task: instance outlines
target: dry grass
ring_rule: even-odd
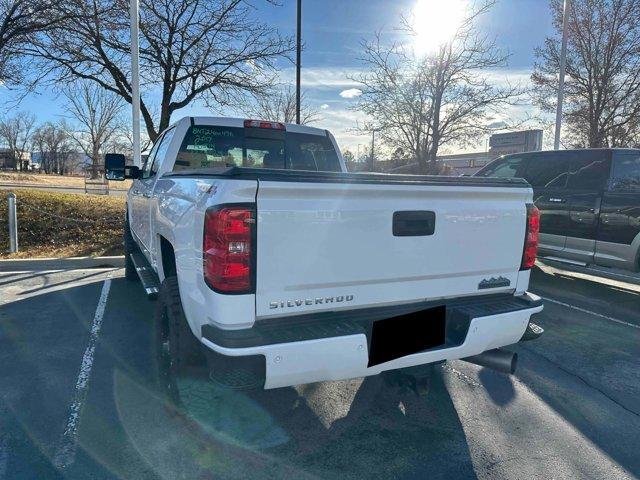
[[[61,257],[84,256],[119,255],[123,253],[122,237],[124,220],[125,197],[69,194],[25,189],[13,190],[18,199],[17,209],[19,253],[12,255],[7,253],[9,243],[7,226],[8,222],[8,212],[6,195],[0,196],[0,258]]]
[[[46,174],[15,172],[0,172],[0,183],[8,184],[50,186],[55,186],[71,188],[84,188],[84,176],[66,176]],[[122,182],[110,181],[109,185],[110,189],[127,190],[131,187],[132,180],[126,180]]]

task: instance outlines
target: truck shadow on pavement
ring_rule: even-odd
[[[429,398],[422,398],[386,385],[380,377],[314,384],[266,391],[245,392],[226,390],[201,377],[195,396],[178,409],[168,402],[155,385],[152,320],[155,304],[148,301],[138,287],[121,278],[113,277],[77,432],[77,452],[73,463],[60,472],[51,464],[66,426],[80,367],[103,282],[93,276],[82,286],[54,278],[41,288],[31,283],[13,285],[33,293],[0,306],[0,386],[2,390],[0,440],[6,447],[8,478],[134,478],[138,479],[209,478],[420,478],[476,478],[462,425],[443,381],[442,372],[437,368]]]
[[[536,267],[532,272],[531,290],[587,310],[579,311],[546,301],[545,310],[537,317],[546,334],[534,342],[520,344],[516,348],[520,356],[517,376],[528,388],[572,427],[605,453],[620,466],[636,475],[640,475],[640,435],[640,405],[638,401],[640,393],[640,330],[632,325],[640,325],[639,294],[638,287],[591,274],[589,278],[581,278],[557,272],[549,274]],[[591,315],[588,311],[626,321],[629,325],[620,324],[601,317]]]
[[[429,396],[425,398],[387,386],[381,377],[322,383],[265,391],[243,392],[227,390],[198,378],[194,396],[180,409],[173,407],[155,387],[152,322],[155,304],[146,300],[142,291],[121,278],[114,278],[106,308],[87,395],[78,430],[78,454],[75,462],[65,474],[66,478],[206,479],[234,478],[476,478],[467,438],[447,385],[447,370],[436,368]],[[7,478],[55,478],[60,474],[49,464],[65,425],[80,362],[100,292],[101,282],[37,294],[0,307],[0,384],[2,391],[1,433],[9,435],[8,471],[21,473]],[[522,354],[518,376],[544,403],[618,463],[632,472],[640,470],[635,433],[640,430],[638,416],[615,405],[570,372],[559,375],[556,365],[540,356],[558,348],[543,337],[534,346],[517,347]],[[477,376],[495,405],[515,405],[515,380],[480,369]],[[541,325],[556,321],[546,316]]]
[[[494,403],[502,407],[509,405],[515,399],[516,393],[512,378],[509,376],[501,373],[497,373],[487,368],[481,368],[478,374],[478,378],[489,396]]]
[[[156,366],[153,353],[153,315],[155,303],[147,301],[140,290],[122,278],[113,279],[96,354],[94,369],[78,436],[78,456],[75,467],[69,472],[73,478],[87,478],[97,470],[106,470],[117,478],[235,478],[425,478],[476,478],[464,431],[444,382],[441,369],[436,369],[430,394],[425,398],[387,386],[381,377],[314,384],[264,391],[235,391],[218,386],[202,376],[192,380],[191,397],[183,398],[184,406],[179,408],[169,403],[155,385]]]
[[[121,424],[140,455],[165,479],[187,473],[186,478],[426,478],[476,478],[461,423],[439,372],[435,376],[430,399],[389,387],[378,377],[361,380],[319,383],[301,387],[249,392],[231,391],[201,379],[198,388],[191,388],[191,397],[183,398],[184,406],[178,409],[162,400],[162,396],[145,388],[120,372],[114,376],[114,393]]]

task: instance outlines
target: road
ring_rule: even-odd
[[[544,266],[533,271],[531,290],[548,299],[538,321],[547,331],[541,339],[514,347],[520,355],[518,372],[511,377],[458,361],[437,367],[429,398],[387,387],[380,377],[248,393],[226,391],[209,382],[200,385],[204,397],[190,399],[180,413],[166,404],[155,388],[151,319],[154,307],[139,289],[125,281],[120,270],[81,270],[69,272],[3,272],[0,280],[0,480],[66,478],[76,479],[361,478],[512,479],[587,478],[610,479],[639,478],[640,462],[640,286]]]
[[[0,183],[0,190],[30,189],[63,193],[70,193],[85,194],[84,188],[59,186],[26,184],[8,183]],[[110,189],[109,195],[122,196],[126,196],[128,190],[120,189],[114,189]]]

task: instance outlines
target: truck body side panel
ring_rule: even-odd
[[[257,181],[234,181],[210,179],[196,180],[192,179],[162,178],[156,184],[157,201],[154,213],[157,234],[162,235],[171,240],[175,255],[178,280],[182,302],[186,317],[195,336],[201,337],[201,326],[208,323],[227,328],[246,328],[251,326],[255,319],[255,298],[254,294],[242,295],[225,295],[214,292],[204,283],[203,268],[203,229],[205,212],[210,206],[227,203],[236,203],[255,202]],[[160,256],[159,249],[155,256]]]

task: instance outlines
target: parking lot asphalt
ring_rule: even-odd
[[[520,357],[517,374],[508,376],[457,360],[437,367],[428,398],[387,386],[380,377],[305,385],[299,387],[246,393],[223,390],[212,383],[200,384],[202,396],[187,401],[183,412],[171,408],[156,391],[151,321],[155,304],[146,299],[141,288],[124,280],[122,270],[79,270],[64,272],[0,272],[0,480],[64,478],[82,479],[355,478],[578,478],[619,479],[640,477],[640,286],[635,283],[603,278],[542,264],[533,271],[530,290],[545,298],[545,310],[536,318],[546,331],[540,339],[513,347]]]

